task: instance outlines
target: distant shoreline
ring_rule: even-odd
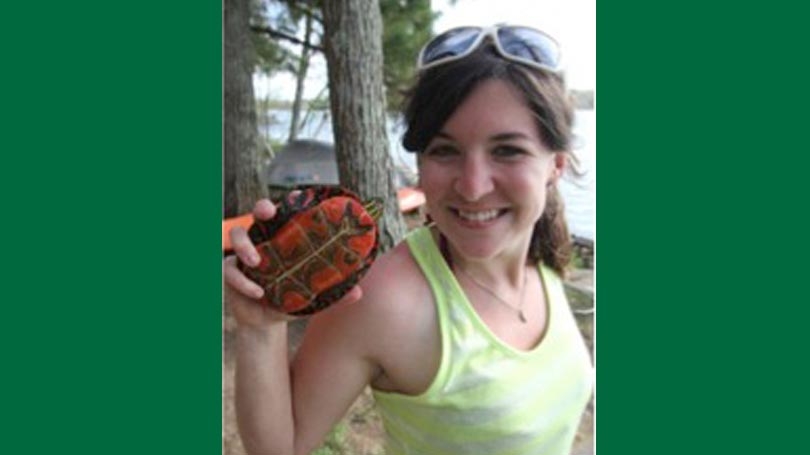
[[[574,101],[576,109],[583,110],[590,110],[594,109],[594,90],[570,90],[569,92]],[[291,109],[292,105],[292,100],[277,99],[257,99],[257,105],[267,109],[275,109],[284,110]],[[328,101],[320,100],[303,100],[302,106],[304,109],[325,110],[329,109]]]

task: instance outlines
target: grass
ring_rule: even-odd
[[[351,455],[347,450],[346,437],[348,429],[345,422],[341,421],[328,435],[324,443],[321,447],[312,452],[312,455]]]

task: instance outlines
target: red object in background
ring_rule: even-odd
[[[225,219],[222,222],[222,241],[223,251],[231,251],[232,247],[229,233],[231,229],[237,226],[244,228],[246,231],[253,223],[254,219],[252,214],[246,214],[241,216]]]
[[[397,190],[397,196],[399,204],[399,209],[401,213],[407,213],[417,209],[425,203],[425,197],[422,191],[413,187],[403,187]]]

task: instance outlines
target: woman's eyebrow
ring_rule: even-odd
[[[505,142],[515,140],[530,140],[533,138],[531,136],[521,132],[502,132],[504,133],[499,133],[492,136],[487,140],[490,142]],[[451,135],[443,131],[438,131],[434,137],[434,139],[441,139],[453,142],[455,141],[455,138]]]
[[[488,139],[493,142],[502,141],[506,141],[518,139],[530,139],[530,137],[523,133],[519,132],[503,132],[505,133],[500,133],[493,136]]]

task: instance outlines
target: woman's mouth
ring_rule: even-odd
[[[475,223],[485,223],[494,219],[506,212],[506,210],[499,210],[495,209],[485,210],[471,211],[456,209],[451,209],[451,211],[463,220]]]

